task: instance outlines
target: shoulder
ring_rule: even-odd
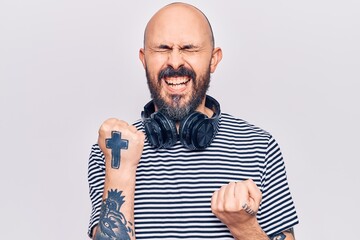
[[[271,134],[267,131],[244,120],[227,113],[221,113],[219,129],[221,131],[234,133],[232,134],[236,135],[253,136],[261,137],[269,139],[272,138]]]

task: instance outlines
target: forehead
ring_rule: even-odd
[[[145,36],[145,41],[149,44],[187,44],[202,45],[211,42],[211,32],[210,27],[204,15],[198,10],[192,7],[184,6],[176,6],[166,7],[157,12],[149,22],[146,29]]]

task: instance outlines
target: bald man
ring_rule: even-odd
[[[195,7],[184,3],[173,3],[162,8],[151,18],[146,27],[144,37],[144,47],[139,50],[139,57],[144,67],[152,100],[146,104],[139,120],[132,125],[120,119],[108,119],[100,126],[98,143],[93,146],[89,162],[89,175],[90,195],[93,207],[89,229],[89,236],[95,239],[166,239],[237,239],[241,240],[270,239],[294,239],[293,228],[298,222],[296,213],[287,182],[284,163],[277,143],[269,133],[229,114],[221,113],[219,102],[206,94],[210,83],[210,77],[223,57],[221,49],[215,46],[211,25],[205,15]]]

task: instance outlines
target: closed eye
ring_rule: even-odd
[[[162,52],[167,51],[171,51],[172,49],[173,48],[167,45],[162,45],[164,44],[160,45],[156,48],[156,51]]]
[[[195,52],[199,51],[199,48],[198,47],[191,44],[187,45],[185,45],[180,48],[180,50],[190,52]]]

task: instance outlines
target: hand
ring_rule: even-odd
[[[260,204],[262,196],[261,192],[254,182],[250,179],[245,181],[239,182],[232,182],[228,184],[223,186],[218,190],[214,192],[212,197],[211,204],[212,211],[223,223],[227,225],[230,230],[234,229],[247,228],[251,225],[257,224],[256,216],[255,216]]]
[[[130,167],[134,167],[136,169],[138,163],[141,157],[143,149],[145,136],[144,136],[143,132],[137,130],[135,126],[130,125],[124,121],[113,118],[110,118],[104,122],[101,126],[99,130],[98,144],[103,153],[105,157],[106,163],[106,168],[117,169],[117,168],[126,169]]]

